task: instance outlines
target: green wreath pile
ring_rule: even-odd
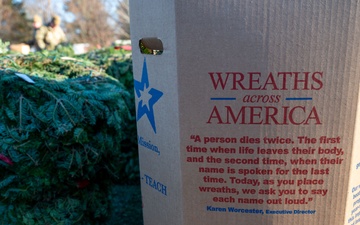
[[[132,110],[132,97],[118,80],[108,75],[97,65],[87,60],[63,57],[55,53],[25,55],[0,56],[0,224],[12,225],[73,224],[104,224],[111,211],[111,202],[109,198],[113,185],[119,178],[119,170],[122,158],[121,146],[126,136],[124,130],[133,119]]]

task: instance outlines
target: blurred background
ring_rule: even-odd
[[[0,39],[4,42],[9,42],[13,45],[24,43],[31,40],[33,31],[32,23],[35,15],[39,15],[42,19],[44,24],[49,23],[53,15],[58,15],[61,19],[61,27],[66,35],[68,43],[72,44],[76,50],[80,54],[95,48],[100,48],[109,46],[118,40],[130,40],[130,35],[129,0],[0,0]]]

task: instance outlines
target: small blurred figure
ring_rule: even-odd
[[[33,47],[34,47],[35,51],[40,51],[45,49],[46,47],[46,36],[48,32],[48,28],[45,26],[43,26],[43,23],[41,18],[39,15],[35,15],[33,19],[33,27],[34,31],[33,32],[33,36],[31,41],[27,42],[27,44]]]
[[[57,15],[53,16],[49,25],[45,40],[47,44],[46,49],[49,50],[54,50],[58,45],[67,41],[66,35],[65,34],[60,26],[61,20],[62,19],[58,16]]]

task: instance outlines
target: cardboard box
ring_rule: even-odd
[[[360,224],[360,108],[359,103],[360,55],[360,8],[357,0],[288,0],[244,0],[239,1],[221,0],[155,0],[149,1],[135,0],[130,2],[135,87],[144,221],[145,225],[284,225],[290,224],[309,225],[351,225]]]

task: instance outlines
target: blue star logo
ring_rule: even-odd
[[[142,75],[141,81],[134,80],[134,87],[136,95],[139,101],[138,103],[137,120],[138,121],[145,115],[146,115],[155,133],[156,133],[156,128],[154,112],[153,106],[162,96],[163,94],[164,93],[156,89],[150,87],[147,68],[146,59],[144,59]]]

